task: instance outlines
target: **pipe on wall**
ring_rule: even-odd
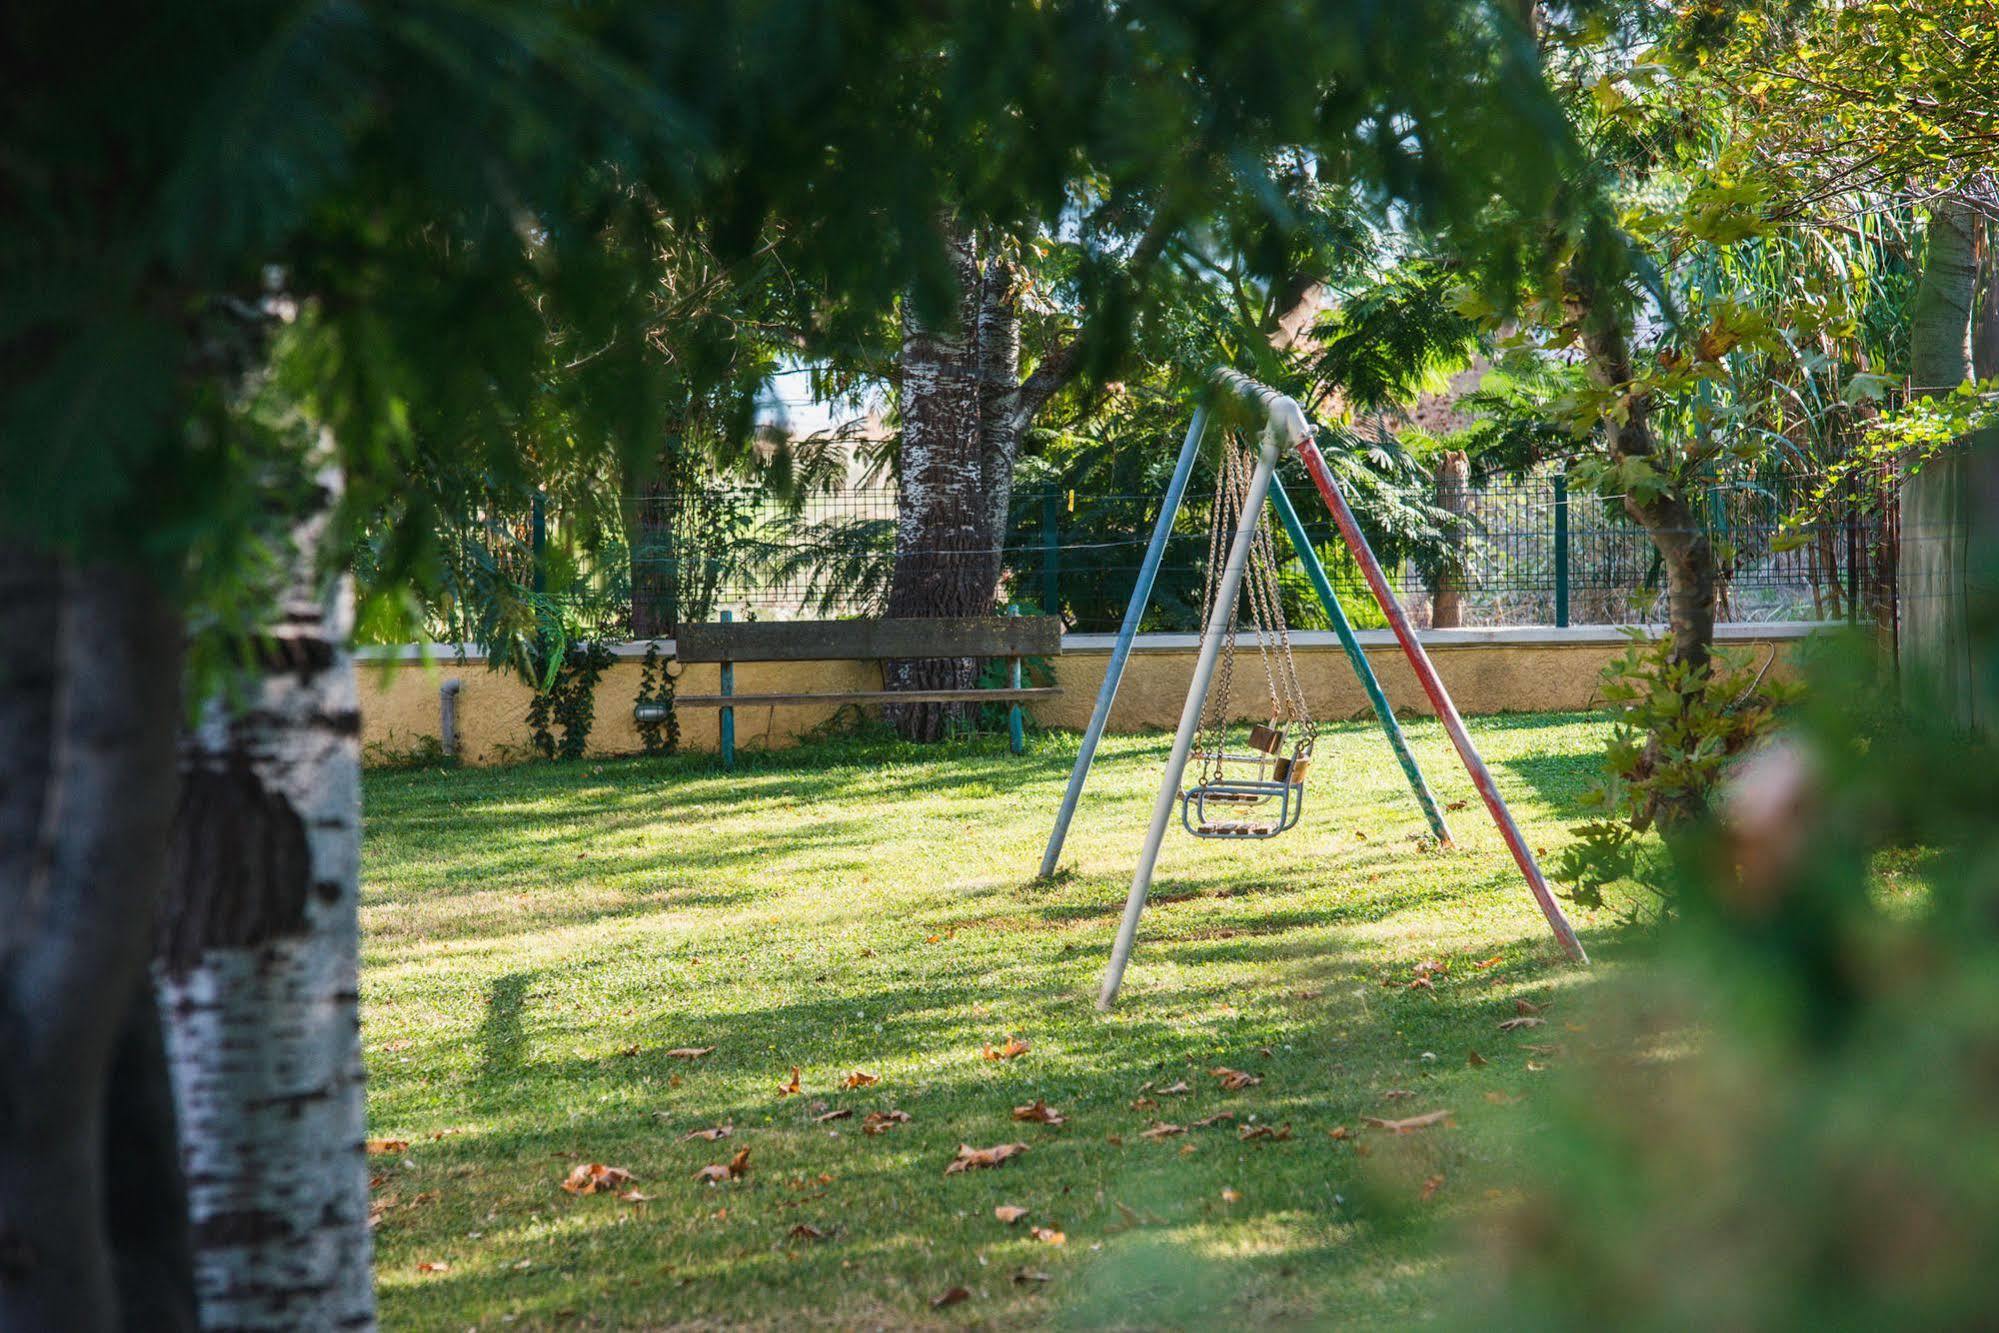
[[[457,700],[462,687],[462,679],[455,677],[444,679],[439,688],[439,717],[441,748],[446,757],[457,758],[459,751],[459,743],[457,723]]]

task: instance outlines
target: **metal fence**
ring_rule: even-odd
[[[625,541],[615,547],[630,564],[625,579],[596,577],[596,595],[630,596],[630,630],[639,638],[664,633],[681,620],[712,619],[721,609],[754,618],[838,618],[882,613],[893,567],[898,509],[893,489],[846,490],[785,505],[734,487],[707,487],[695,492],[663,492],[628,502]],[[1400,595],[1420,625],[1442,615],[1466,626],[1603,624],[1662,619],[1665,578],[1656,547],[1614,498],[1575,493],[1556,475],[1470,487],[1462,499],[1461,537],[1446,559],[1406,557],[1389,565]],[[1718,484],[1704,496],[1699,521],[1718,553],[1723,618],[1741,621],[1886,619],[1894,614],[1894,504],[1849,504],[1841,517],[1803,529],[1803,544],[1777,551],[1778,527],[1818,485],[1809,475],[1783,474]],[[1159,495],[1098,495],[1029,485],[1018,489],[1000,558],[1003,602],[1061,613],[1077,631],[1115,630],[1131,592],[1160,501]],[[1169,544],[1143,629],[1196,628],[1211,496],[1190,493]],[[1352,619],[1363,627],[1383,623],[1371,596],[1321,508],[1305,494],[1298,508]],[[1297,563],[1281,540],[1287,612],[1301,629],[1325,625]]]

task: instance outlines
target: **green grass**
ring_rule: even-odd
[[[1433,1310],[1454,1282],[1449,1229],[1504,1179],[1537,1083],[1527,1033],[1498,1032],[1520,997],[1544,1002],[1601,976],[1566,966],[1435,723],[1415,722],[1411,741],[1457,826],[1459,851],[1426,850],[1421,817],[1379,735],[1354,723],[1321,740],[1303,825],[1282,839],[1243,846],[1170,837],[1119,1007],[1104,1017],[1092,1005],[1167,745],[1159,735],[1107,741],[1055,884],[1032,879],[1075,747],[1073,736],[1043,736],[1018,760],[995,741],[919,750],[873,739],[832,741],[721,772],[704,758],[371,774],[367,782],[363,989],[372,1135],[410,1140],[408,1152],[375,1157],[380,1308],[390,1328],[1019,1325],[1402,1324]],[[1598,760],[1605,722],[1593,714],[1475,719],[1477,739],[1533,844],[1554,854]],[[568,1195],[558,1187],[571,1166],[592,1160],[630,1169],[649,1202]],[[1228,1124],[1151,1142],[1138,1135],[1158,1118],[1185,1125],[1221,1111],[1292,1129],[1289,1141],[1241,1142]],[[1031,1146],[1000,1169],[943,1175],[959,1144]],[[1360,1122],[1447,1108],[1455,1127],[1394,1138]],[[696,1170],[749,1148],[750,1175],[726,1186],[696,1183]],[[1069,1120],[1058,1128],[1013,1122],[1009,1109],[1042,1097]],[[1581,915],[1577,925],[1598,955],[1615,954],[1616,922]],[[864,1136],[859,1114],[893,1106],[913,1117],[886,1135]],[[1222,1064],[1262,1076],[1260,1086],[1227,1094],[1208,1071]],[[1430,991],[1403,986],[1427,958],[1451,965]],[[1144,1088],[1183,1081],[1194,1091],[1134,1108]],[[1001,1063],[980,1054],[1012,1034],[1033,1049]],[[681,1139],[689,1129],[733,1123],[727,1143]],[[993,1218],[1002,1202],[1032,1210],[1015,1228]],[[971,1298],[942,1311],[931,1300],[956,1285]],[[815,1109],[850,1108],[855,1119],[815,1124]],[[879,1075],[877,1086],[842,1089],[853,1070]],[[682,1046],[717,1048],[695,1062],[664,1054]],[[1061,1247],[1031,1237],[1035,1223],[1065,1233]],[[804,1094],[778,1095],[797,1065]]]

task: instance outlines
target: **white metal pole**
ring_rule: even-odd
[[[1267,428],[1217,592],[1205,626],[1195,669],[1134,877],[1113,952],[1098,1000],[1098,1009],[1109,1010],[1115,999],[1130,955],[1156,863],[1173,810],[1200,718],[1207,690],[1232,616],[1258,518],[1265,504],[1278,453],[1278,431]]]

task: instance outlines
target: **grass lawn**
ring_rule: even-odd
[[[1589,973],[1566,965],[1436,724],[1415,722],[1411,741],[1457,828],[1459,851],[1426,851],[1421,816],[1373,727],[1348,723],[1321,740],[1302,826],[1280,840],[1243,845],[1170,837],[1117,1012],[1100,1016],[1093,1003],[1167,745],[1163,735],[1109,739],[1053,885],[1032,880],[1076,738],[1042,736],[1018,759],[998,740],[927,749],[841,739],[720,771],[705,757],[368,775],[363,987],[371,1134],[411,1145],[373,1157],[381,1315],[391,1328],[1021,1325],[1405,1324],[1449,1302],[1452,1226],[1503,1184],[1538,1082],[1532,1042],[1584,1015],[1577,989],[1614,965],[1615,921],[1575,918],[1599,965]],[[1474,718],[1473,731],[1531,841],[1553,855],[1597,764],[1605,723],[1594,714]],[[564,1176],[589,1161],[629,1169],[644,1200],[565,1194]],[[1029,1146],[999,1168],[945,1175],[958,1147]],[[1518,1000],[1559,1000],[1543,1031],[1500,1032]],[[1456,1124],[1402,1136],[1362,1123],[1447,1109]],[[746,1148],[748,1174],[716,1185],[694,1176]],[[1016,1123],[1009,1110],[1043,1098],[1066,1122]],[[910,1118],[875,1136],[862,1132],[866,1112],[894,1108]],[[1262,1078],[1232,1093],[1210,1071],[1221,1066]],[[1449,964],[1429,988],[1406,986],[1426,959]],[[1242,1126],[1289,1126],[1289,1138],[1240,1139]],[[1012,1036],[1031,1048],[1011,1060],[982,1056]],[[1011,1227],[993,1215],[1002,1203],[1029,1210]],[[1141,1133],[1163,1119],[1186,1132],[1148,1139]],[[728,1124],[721,1143],[683,1136]]]

